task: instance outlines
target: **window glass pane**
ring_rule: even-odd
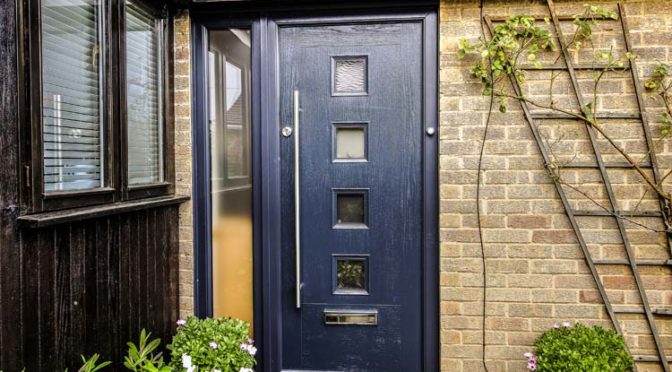
[[[163,175],[162,86],[161,22],[132,2],[126,1],[126,95],[128,154],[128,183],[132,185],[154,183],[163,181]]]
[[[363,257],[336,257],[336,284],[335,293],[340,294],[368,292],[368,288],[367,277],[368,277],[367,268],[367,258]]]
[[[249,103],[250,85],[249,81],[250,61],[250,31],[235,29],[211,31],[208,61],[208,91],[210,136],[212,247],[212,268],[213,316],[232,316],[253,323],[252,181],[250,177],[250,108]]]
[[[366,160],[366,133],[364,127],[360,126],[361,127],[336,127],[335,144],[335,158],[338,160]]]
[[[337,209],[337,224],[347,224],[352,223],[357,224],[361,224],[365,223],[365,205],[364,194],[360,193],[353,194],[347,193],[339,193],[337,196],[337,201],[336,205]]]
[[[335,57],[333,63],[333,93],[339,95],[339,94],[344,95],[352,94],[357,95],[365,94],[367,91],[367,57]]]
[[[104,174],[103,144],[102,93],[103,75],[100,71],[104,61],[101,23],[103,7],[96,0],[41,0],[42,101],[44,176],[44,191],[49,192],[98,188],[103,186]]]

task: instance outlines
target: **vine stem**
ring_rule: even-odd
[[[509,98],[528,103],[539,108],[551,110],[565,114],[577,119],[585,122],[600,133],[605,138],[609,144],[615,148],[617,152],[623,156],[626,160],[655,192],[661,197],[672,202],[670,195],[665,192],[628,153],[617,144],[596,121],[585,116],[568,110],[545,104],[532,100],[524,96],[513,95],[502,92],[498,92],[497,95],[503,97]]]

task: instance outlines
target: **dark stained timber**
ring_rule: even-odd
[[[38,35],[35,15],[28,12],[38,1],[0,0],[0,288],[0,371],[47,371],[78,370],[81,364],[80,354],[100,353],[103,359],[114,361],[115,367],[108,370],[121,370],[126,343],[132,339],[136,342],[141,328],[146,328],[166,343],[170,341],[178,311],[178,204],[187,199],[173,196],[172,111],[167,112],[166,182],[152,186],[151,190],[129,190],[127,198],[109,198],[114,193],[121,194],[117,178],[109,189],[91,193],[80,197],[92,201],[114,200],[122,202],[92,206],[86,201],[76,205],[89,207],[52,211],[73,206],[56,197],[42,197],[38,174],[29,166],[40,159],[41,148],[33,145],[39,136],[37,112],[31,105],[33,95],[40,82],[34,51]],[[108,133],[111,143],[117,144],[115,133]],[[120,169],[108,169],[109,174],[120,174]],[[116,14],[111,20],[118,22]]]
[[[22,317],[17,309],[20,299],[21,283],[21,251],[17,249],[18,237],[15,224],[19,209],[18,178],[19,151],[18,144],[18,114],[19,110],[18,93],[18,79],[17,50],[18,44],[17,31],[16,2],[11,0],[1,0],[0,5],[0,158],[0,228],[0,297],[0,367],[17,365],[23,357],[22,334],[19,330],[22,325]]]
[[[115,369],[121,370],[126,341],[136,341],[141,328],[147,328],[153,336],[162,338],[165,344],[170,341],[178,311],[177,275],[178,269],[178,206],[171,205],[33,229],[27,228],[17,230],[20,243],[15,246],[2,246],[2,311],[3,320],[0,326],[3,341],[1,370],[18,371],[25,367],[27,371],[75,370],[79,368],[81,354],[100,353],[103,359],[115,361]],[[6,219],[3,213],[3,239],[6,231]],[[6,291],[14,291],[11,296],[5,298]]]

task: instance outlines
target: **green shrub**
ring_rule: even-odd
[[[561,326],[557,324],[551,329],[539,336],[534,345],[534,354],[530,353],[524,354],[528,359],[528,369],[540,372],[558,372],[562,371],[591,372],[619,372],[634,371],[634,360],[627,350],[624,339],[613,330],[606,330],[599,326],[589,328],[581,324],[571,326],[566,322]]]
[[[150,339],[152,333],[148,333],[145,329],[142,329],[139,339],[138,345],[132,342],[128,342],[128,352],[124,359],[124,366],[129,370],[135,372],[170,372],[173,370],[169,367],[164,365],[164,361],[161,352],[158,351],[161,341],[160,339]]]
[[[209,371],[234,372],[245,371],[252,368],[256,362],[254,356],[257,350],[253,345],[253,341],[248,338],[249,332],[249,324],[241,320],[229,318],[215,318],[201,319],[194,317],[190,317],[186,320],[178,321],[178,328],[177,332],[168,348],[171,352],[170,366],[176,370],[199,371]]]

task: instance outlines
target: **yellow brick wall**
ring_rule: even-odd
[[[190,40],[190,23],[188,11],[181,11],[174,17],[174,73],[173,77],[175,113],[175,143],[176,193],[182,195],[192,195],[191,101]],[[193,285],[193,224],[192,201],[180,205],[179,237],[179,291],[180,295],[179,304],[180,317],[183,318],[193,313],[194,306]]]
[[[610,321],[552,181],[544,169],[543,160],[518,103],[510,101],[508,113],[493,113],[484,151],[481,208],[487,272],[487,303],[485,324],[486,360],[490,371],[525,371],[524,352],[529,351],[536,335],[556,322],[568,321],[610,326]],[[481,34],[479,1],[443,0],[440,9],[440,109],[441,131],[440,143],[441,253],[441,371],[482,371],[483,339],[482,335],[483,271],[476,216],[476,171],[488,108],[489,100],[481,95],[482,86],[470,76],[469,69],[476,59],[458,60],[456,52],[460,38],[476,42]],[[630,1],[625,6],[635,52],[639,57],[640,77],[649,74],[654,62],[669,60],[672,43],[672,1]],[[579,220],[593,255],[605,258],[621,258],[623,250],[613,218],[585,218]],[[566,159],[585,156],[589,145],[582,125],[557,122],[545,122],[540,128],[552,141],[557,140],[556,157]],[[622,78],[609,76],[602,84],[597,106],[603,112],[638,112],[633,86]],[[621,266],[603,266],[599,269],[613,304],[637,304],[639,300],[629,270]],[[655,307],[672,305],[672,278],[669,268],[643,267],[640,272],[650,301]],[[617,199],[621,201],[623,209],[634,208],[646,188],[631,170],[610,172]],[[641,315],[621,316],[628,344],[634,353],[654,354],[651,337]],[[486,1],[484,13],[495,17],[519,14],[545,15],[549,12],[544,1]],[[664,234],[638,230],[628,225],[632,244],[638,256],[669,257]],[[563,177],[604,205],[606,194],[595,169],[563,173]],[[642,134],[620,122],[609,126],[621,146],[638,155],[646,155]],[[537,100],[548,96],[550,72],[530,72],[528,77],[526,93]],[[620,28],[613,29],[614,24],[596,26],[596,44],[614,46],[617,54],[623,52]],[[567,75],[556,79],[554,94],[560,105],[570,105],[572,90]],[[659,317],[657,323],[669,354],[672,350],[672,323]],[[558,13],[577,14],[585,1],[557,1]],[[569,189],[570,204],[579,209],[599,209],[590,201]],[[646,104],[652,119],[656,119],[661,105],[647,98]],[[650,192],[640,204],[641,209],[657,208],[656,200]],[[660,159],[664,168],[670,169],[668,145],[663,143]],[[580,84],[588,89],[592,76],[579,74]],[[642,364],[640,370],[660,370],[655,364]],[[616,2],[598,1],[607,8],[614,11]],[[604,146],[605,158],[618,159]],[[661,221],[644,221],[661,228]],[[585,62],[585,56],[581,54],[576,62]]]

